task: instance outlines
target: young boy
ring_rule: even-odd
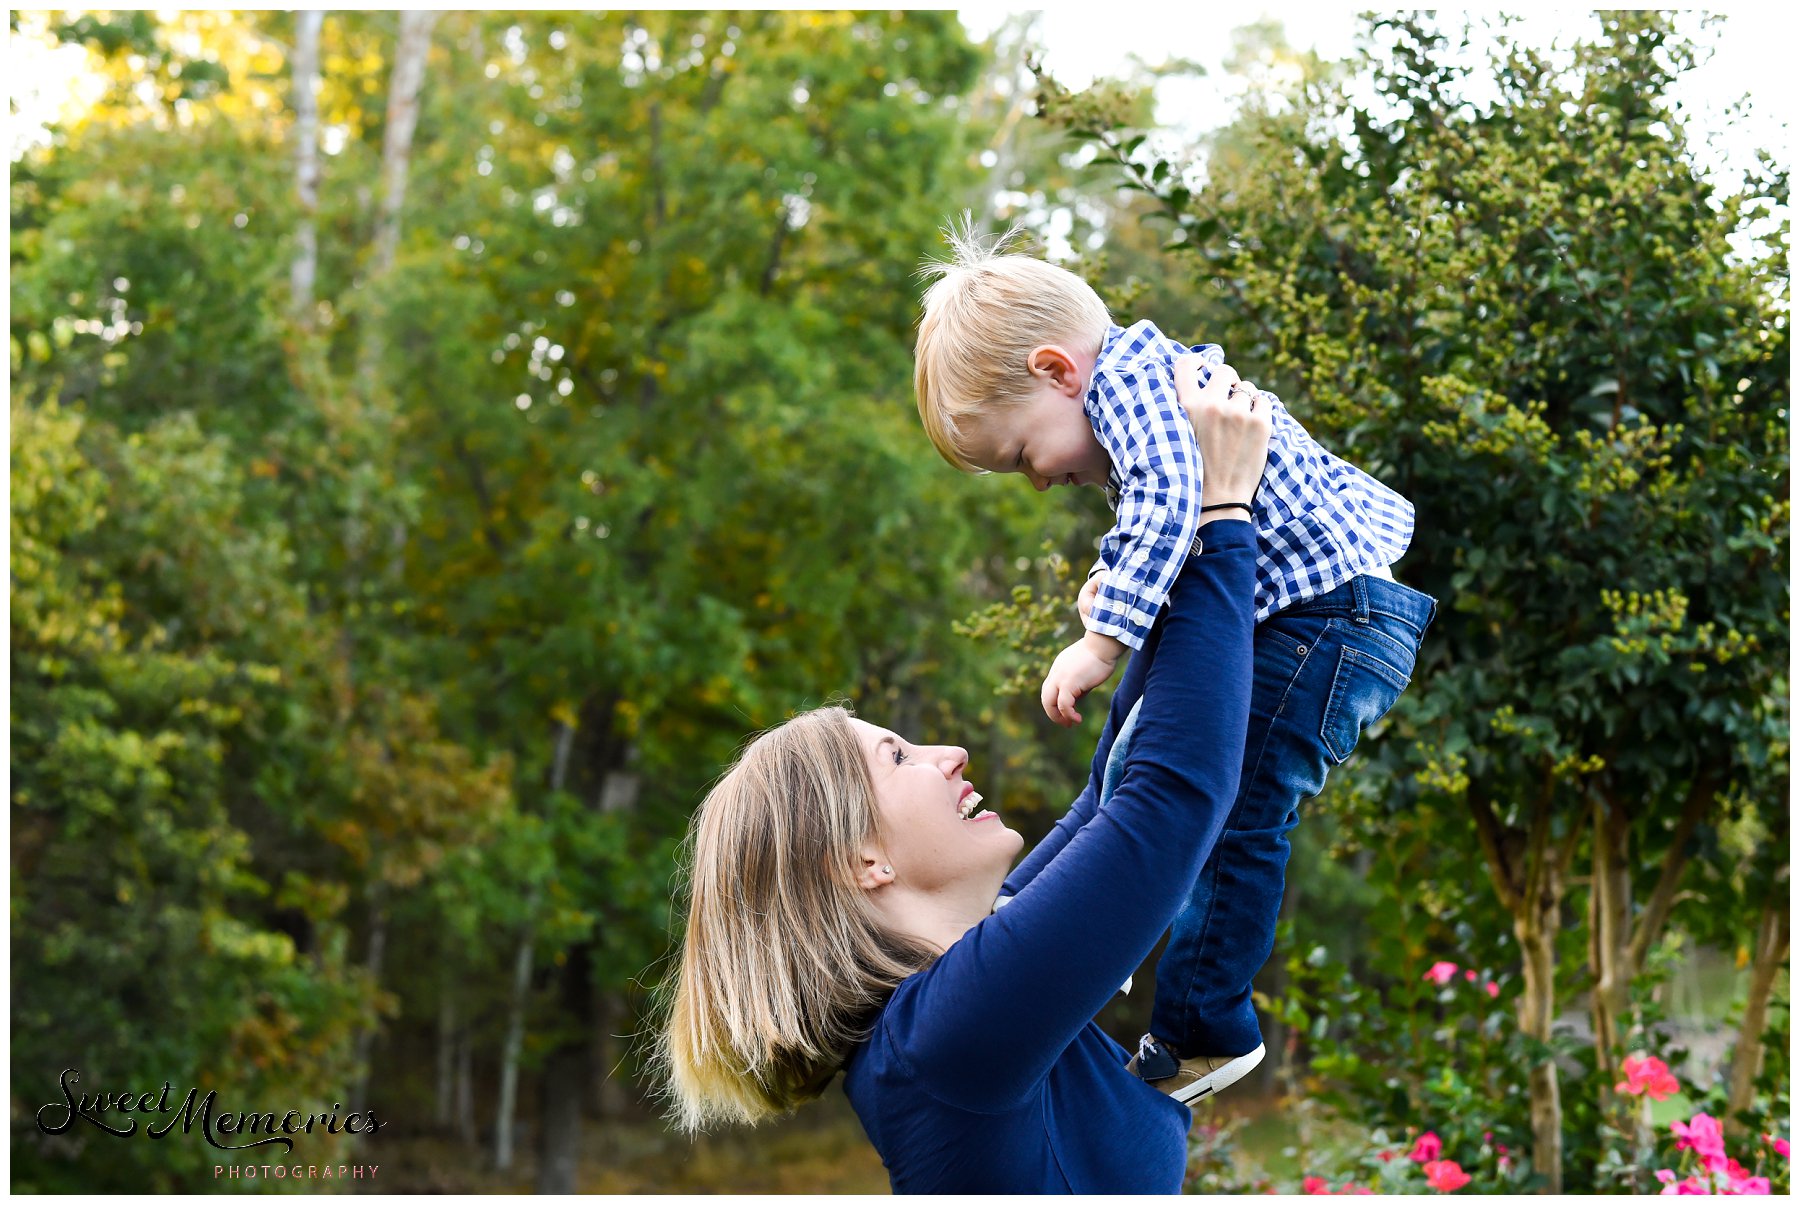
[[[1234,1083],[1259,1063],[1265,1051],[1251,998],[1251,980],[1272,952],[1292,829],[1301,801],[1320,792],[1329,766],[1345,761],[1363,729],[1385,714],[1409,681],[1419,641],[1436,610],[1433,599],[1395,583],[1387,568],[1407,551],[1414,510],[1402,496],[1318,446],[1272,394],[1249,388],[1235,395],[1271,407],[1269,467],[1253,499],[1219,500],[1258,529],[1256,678],[1239,795],[1159,961],[1152,1023],[1129,1067],[1182,1102],[1201,1098]],[[1116,514],[1078,605],[1086,632],[1056,657],[1041,693],[1047,715],[1066,726],[1078,721],[1073,702],[1108,678],[1125,648],[1140,649],[1198,532],[1203,469],[1191,423],[1177,396],[1174,360],[1189,351],[1145,320],[1122,329],[1087,283],[1061,267],[1002,251],[1011,234],[986,247],[967,230],[951,234],[953,260],[928,267],[941,278],[927,292],[916,350],[915,387],[924,428],[946,461],[967,472],[1023,473],[1040,492],[1056,485],[1102,485]],[[1216,344],[1195,349],[1211,367],[1224,362]],[[1135,712],[1114,745],[1125,748]]]

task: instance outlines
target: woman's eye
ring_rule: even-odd
[[[893,750],[894,764],[899,765],[904,763],[906,759],[906,754],[898,746]]]

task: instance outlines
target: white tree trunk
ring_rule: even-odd
[[[400,25],[389,95],[383,151],[382,200],[375,241],[374,275],[379,277],[391,266],[396,252],[413,138],[417,123],[431,30],[439,13],[408,10],[399,14]]]
[[[502,1171],[510,1168],[513,1156],[519,1054],[522,1048],[529,994],[535,937],[535,913],[538,895],[538,888],[534,883],[528,892],[524,911],[525,921],[516,952],[513,981],[501,1065],[500,1096],[495,1125],[495,1166]],[[573,727],[558,721],[553,736],[554,754],[550,787],[554,793],[563,789],[570,745],[574,735]]]
[[[477,1128],[475,1116],[473,1078],[473,1049],[474,1041],[470,1026],[465,1024],[459,1031],[457,1045],[455,1103],[455,1127],[458,1138],[466,1144],[474,1144],[477,1138]]]
[[[440,14],[433,11],[405,11],[399,14],[400,24],[389,90],[381,170],[381,193],[373,243],[373,259],[363,288],[372,290],[391,267],[396,256],[414,133],[416,128],[432,27]],[[365,309],[358,365],[358,380],[365,399],[374,397],[377,371],[383,348],[380,314]]]
[[[291,271],[291,303],[294,320],[306,329],[312,326],[313,296],[317,264],[316,215],[319,177],[317,84],[319,75],[319,39],[324,17],[324,11],[303,11],[296,13],[296,35],[291,63],[292,85],[291,103],[295,113],[295,166],[300,215],[296,231],[296,252]]]
[[[454,1107],[455,1058],[457,1033],[455,999],[452,989],[446,984],[440,1006],[437,1030],[436,1057],[436,1084],[434,1120],[439,1127],[447,1130],[452,1122]]]
[[[512,1165],[514,1146],[514,1122],[517,1099],[518,1064],[523,1040],[532,969],[535,925],[528,921],[517,947],[507,1027],[502,1053],[499,1100],[495,1123],[495,1167],[506,1171]],[[535,888],[527,903],[528,914],[535,901]]]

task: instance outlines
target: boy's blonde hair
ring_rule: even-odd
[[[691,1132],[717,1121],[752,1123],[778,1115],[821,1093],[899,983],[936,959],[935,950],[883,926],[858,879],[862,844],[881,833],[874,788],[863,749],[846,707],[826,706],[796,716],[753,740],[693,815],[684,862],[688,879],[687,921],[678,970],[666,984],[652,1063],[677,1126]]]
[[[966,472],[983,471],[970,461],[968,440],[975,418],[994,407],[1021,404],[1036,395],[1026,364],[1031,350],[1048,342],[1066,344],[1073,351],[1097,354],[1112,319],[1103,301],[1085,281],[1067,270],[1028,255],[1005,253],[1022,229],[1016,225],[989,242],[974,233],[971,214],[965,210],[960,231],[953,225],[943,231],[953,253],[948,261],[926,261],[920,275],[938,278],[926,293],[915,352],[915,387],[920,415],[929,438],[947,462]]]

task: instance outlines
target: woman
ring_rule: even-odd
[[[1022,843],[965,779],[966,751],[953,746],[921,747],[832,706],[805,713],[754,740],[694,816],[687,934],[658,1051],[680,1122],[691,1130],[715,1119],[758,1121],[818,1095],[836,1072],[899,1192],[1179,1191],[1190,1111],[1124,1069],[1129,1054],[1091,1020],[1167,929],[1213,844],[1237,790],[1250,694],[1255,542],[1246,507],[1205,512],[1201,555],[1190,557],[1153,633],[1117,688],[1086,789],[1052,839],[1060,844],[999,911],[994,904]],[[1203,504],[1248,503],[1261,477],[1271,427],[1267,414],[1228,366],[1197,387],[1197,357],[1178,365],[1177,380],[1206,464]],[[1144,701],[1116,788],[1096,807],[1115,731],[1141,695]]]

